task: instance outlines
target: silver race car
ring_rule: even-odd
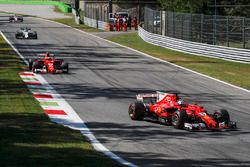
[[[16,39],[37,39],[37,33],[36,31],[32,31],[31,28],[24,27],[22,28],[16,32]]]
[[[10,16],[9,18],[9,22],[23,22],[23,17],[22,16],[18,16],[14,15],[15,16]]]

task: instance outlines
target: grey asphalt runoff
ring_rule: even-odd
[[[56,8],[52,5],[30,5],[22,4],[24,5],[18,4],[0,4],[0,11],[3,12],[7,12],[19,14],[28,15],[30,15],[45,18],[49,19],[60,18],[68,18],[70,17],[66,15],[61,13],[54,12],[54,8]]]
[[[185,167],[232,166],[243,167],[250,166],[250,93],[244,91],[219,82],[182,69],[174,66],[170,64],[158,61],[117,45],[102,40],[91,35],[85,34],[68,27],[39,19],[24,17],[24,23],[16,23],[0,22],[0,28],[7,37],[21,53],[26,58],[36,58],[37,54],[49,51],[55,54],[58,58],[62,58],[70,64],[70,73],[65,75],[56,75],[48,74],[43,76],[68,102],[85,122],[97,138],[110,150],[119,156],[139,166],[152,167],[168,167],[172,166]],[[181,96],[190,103],[195,102],[204,106],[210,112],[220,108],[224,108],[228,110],[232,120],[237,121],[239,129],[237,131],[213,132],[208,131],[202,132],[190,132],[183,130],[177,130],[170,126],[150,122],[138,121],[132,121],[128,115],[128,105],[135,100],[135,95],[139,93],[152,92],[157,90],[162,91],[177,90],[181,92]],[[15,39],[15,33],[17,29],[26,25],[38,32],[38,40],[19,40]]]

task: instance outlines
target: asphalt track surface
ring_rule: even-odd
[[[70,17],[65,15],[61,13],[55,12],[54,9],[55,7],[52,5],[38,5],[20,4],[0,4],[0,11],[3,12],[8,12],[20,14],[27,15],[37,16],[39,17],[51,19],[58,18],[70,18]]]
[[[70,74],[66,75],[43,75],[46,80],[53,86],[55,90],[63,96],[85,122],[90,129],[101,142],[111,151],[125,159],[139,166],[161,167],[184,166],[233,166],[241,167],[250,166],[250,93],[244,91],[219,82],[182,69],[174,66],[170,64],[158,61],[117,45],[112,44],[95,37],[55,23],[33,18],[24,18],[24,23],[14,23],[0,22],[0,29],[21,53],[26,58],[35,58],[36,54],[48,51],[55,53],[59,58],[63,58],[70,63]],[[130,103],[134,101],[136,93],[151,92],[157,90],[162,91],[173,90],[177,90],[181,92],[181,96],[190,103],[195,102],[204,106],[209,111],[224,108],[228,110],[231,116],[231,120],[237,121],[239,129],[237,131],[215,132],[190,132],[183,130],[177,130],[172,127],[150,122],[138,121],[134,121],[130,120],[127,110]],[[19,40],[15,39],[15,31],[24,25],[29,27],[38,32],[38,40]]]

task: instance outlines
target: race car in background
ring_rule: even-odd
[[[29,68],[32,72],[37,73],[50,73],[54,74],[59,73],[69,73],[69,67],[68,63],[64,62],[64,60],[62,59],[56,59],[54,55],[47,52],[48,53],[43,54],[39,54],[39,57],[36,59],[29,59]]]
[[[23,22],[23,17],[22,16],[18,16],[14,15],[15,16],[10,16],[9,18],[9,22]]]
[[[128,111],[129,115],[132,120],[142,120],[154,122],[159,122],[168,125],[173,125],[176,129],[199,130],[206,129],[213,130],[232,129],[236,129],[236,122],[230,121],[230,117],[228,111],[224,109],[219,109],[221,110],[216,111],[212,114],[208,114],[204,107],[196,104],[190,104],[186,103],[179,97],[179,93],[175,92],[176,93],[157,92],[150,94],[140,94],[136,95],[136,102],[130,104]]]
[[[21,29],[17,31],[15,35],[16,37],[16,39],[37,39],[37,33],[36,31],[32,31],[31,28],[25,27],[21,27],[23,28],[19,28]]]

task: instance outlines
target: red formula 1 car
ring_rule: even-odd
[[[29,68],[32,72],[37,73],[53,73],[51,74],[60,73],[68,73],[69,71],[69,67],[68,63],[65,63],[64,60],[60,59],[56,59],[53,54],[47,53],[43,54],[40,54],[38,59],[29,59]]]
[[[132,120],[143,120],[155,122],[158,122],[169,125],[173,125],[177,129],[197,130],[206,129],[215,130],[228,129],[236,129],[236,122],[230,121],[230,117],[228,111],[223,109],[216,111],[212,114],[208,114],[204,107],[196,104],[188,104],[183,102],[183,100],[179,97],[178,93],[171,93],[157,92],[153,94],[140,94],[136,95],[137,101],[134,103],[130,104],[128,111],[129,115]]]

